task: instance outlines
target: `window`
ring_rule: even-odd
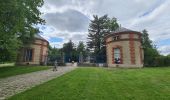
[[[119,35],[115,35],[117,36],[113,36],[113,40],[118,40],[120,38]]]
[[[120,49],[119,48],[115,48],[114,51],[114,63],[116,64],[120,64],[121,62],[120,58],[121,60]]]
[[[24,60],[25,62],[29,62],[33,60],[33,49],[25,49],[24,52]]]

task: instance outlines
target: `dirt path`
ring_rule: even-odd
[[[0,79],[0,100],[2,100],[17,93],[24,91],[30,88],[40,84],[44,82],[48,81],[52,79],[62,75],[66,73],[75,69],[77,67],[60,67],[59,66],[58,71],[52,71],[52,69],[41,71],[39,71],[31,73],[20,75],[10,77],[2,79]]]

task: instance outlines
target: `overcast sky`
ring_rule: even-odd
[[[42,31],[41,35],[49,41],[51,45],[56,47],[59,48],[63,46],[61,45],[71,39],[74,41],[72,42],[78,43],[78,41],[85,41],[87,40],[88,28],[89,23],[91,19],[93,19],[92,15],[97,15],[102,16],[108,13],[109,17],[116,17],[118,21],[119,24],[124,27],[133,30],[138,31],[142,31],[143,29],[147,29],[151,38],[157,46],[160,52],[165,55],[169,53],[170,53],[170,0],[45,0],[45,3],[41,10],[43,14],[42,16],[46,21],[46,25],[40,26],[40,30]]]

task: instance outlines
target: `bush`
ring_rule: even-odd
[[[158,56],[160,57],[156,57],[154,61],[153,61],[155,66],[170,66],[170,57],[168,56]]]

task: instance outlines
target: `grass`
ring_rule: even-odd
[[[40,85],[26,91],[13,96],[13,97],[9,98],[9,100],[169,100],[170,98],[170,68],[154,68],[132,69],[114,69],[92,68],[79,68],[75,70],[55,79]]]
[[[50,67],[40,66],[10,66],[6,67],[0,67],[0,78],[5,78],[11,76],[22,74],[33,72],[37,71],[44,70],[48,69]]]

